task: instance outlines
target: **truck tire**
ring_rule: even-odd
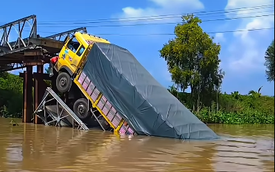
[[[69,91],[72,85],[72,81],[70,76],[69,74],[65,72],[60,72],[62,73],[59,73],[56,79],[56,87],[57,89],[60,93],[64,93]]]
[[[89,108],[88,101],[86,98],[80,98],[74,102],[73,109],[74,113],[83,121],[84,121],[91,117],[92,115]]]

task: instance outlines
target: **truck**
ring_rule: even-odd
[[[84,33],[76,32],[72,38],[68,38],[60,52],[58,56],[51,58],[50,63],[52,74],[49,74],[56,76],[55,85],[59,93],[68,93],[68,97],[67,102],[75,114],[85,123],[89,123],[93,117],[92,113],[94,113],[105,130],[113,131],[117,134],[129,134],[133,135],[134,131],[120,115],[110,103],[104,96],[89,79],[82,70],[86,60],[88,54],[95,42],[109,44],[110,42],[105,39]]]
[[[219,138],[208,126],[201,121],[193,114],[175,97],[154,78],[138,61],[127,49],[111,43],[108,40],[85,33],[76,32],[73,36],[67,39],[58,56],[51,58],[50,63],[52,69],[52,75],[55,76],[55,86],[59,93],[67,95],[66,103],[73,111],[84,123],[88,123],[95,115],[104,130],[114,131],[114,133],[136,135],[134,134],[183,139],[215,139]]]

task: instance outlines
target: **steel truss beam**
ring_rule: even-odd
[[[45,37],[47,39],[53,39],[59,41],[65,41],[67,37],[71,37],[75,32],[78,32],[87,33],[87,31],[86,27],[81,27],[79,28],[74,29],[67,31],[63,32],[49,36]],[[61,39],[64,38],[63,40]]]
[[[30,43],[29,40],[29,38],[36,38],[37,36],[37,20],[35,15],[31,15],[31,16],[26,17],[0,26],[0,54],[5,53],[19,49],[24,47],[28,47]],[[16,41],[14,42],[10,42],[9,38],[11,37],[11,30],[13,29],[16,31],[17,35],[12,35],[13,37],[15,36],[16,37]],[[28,36],[27,38],[23,38],[22,35],[23,31],[27,31],[28,32]],[[25,29],[27,24],[29,25],[30,29],[31,30],[27,30]]]
[[[70,126],[71,124],[74,128],[75,124],[76,124],[77,129],[88,130],[90,129],[75,115],[75,114],[62,100],[49,86],[46,90],[41,102],[37,108],[34,112],[34,115],[36,115],[43,121],[45,125],[63,126],[66,125]]]

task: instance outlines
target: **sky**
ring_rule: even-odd
[[[0,25],[31,15],[36,15],[38,23],[38,33],[42,36],[46,36],[83,26],[87,27],[88,33],[108,39],[110,42],[128,49],[149,72],[165,87],[172,86],[170,74],[167,70],[166,62],[160,56],[159,51],[168,40],[173,39],[174,28],[181,20],[180,16],[189,13],[193,13],[202,19],[202,28],[213,37],[215,42],[221,44],[221,51],[220,55],[221,63],[220,67],[225,71],[225,77],[222,86],[222,91],[227,93],[238,91],[242,94],[247,94],[251,90],[257,90],[262,86],[261,94],[274,96],[274,82],[268,82],[266,78],[264,62],[265,51],[274,38],[274,5],[273,0],[206,0],[149,0],[129,1],[125,0],[115,1],[108,0],[94,1],[83,0],[78,5],[78,1],[63,1],[49,0],[45,1],[26,0],[22,1],[4,1],[0,3],[2,7],[0,11]],[[16,38],[14,29],[10,39]],[[17,74],[23,70],[16,70],[11,72]],[[255,31],[246,31],[251,29]]]

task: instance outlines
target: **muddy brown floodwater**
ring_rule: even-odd
[[[30,172],[35,171],[40,172],[44,171],[73,172],[77,171],[82,172],[90,171],[99,172],[111,171],[128,172],[171,172],[192,171],[196,172],[217,171],[230,171],[253,172],[274,171],[274,125],[246,125],[242,126],[226,125],[215,125],[209,126],[223,138],[218,141],[181,141],[177,140],[160,138],[137,136],[133,138],[120,138],[109,133],[103,133],[102,131],[92,130],[87,132],[75,130],[70,128],[63,128],[47,127],[43,125],[21,124],[18,126],[11,126],[8,119],[0,118],[0,171],[7,172]]]

